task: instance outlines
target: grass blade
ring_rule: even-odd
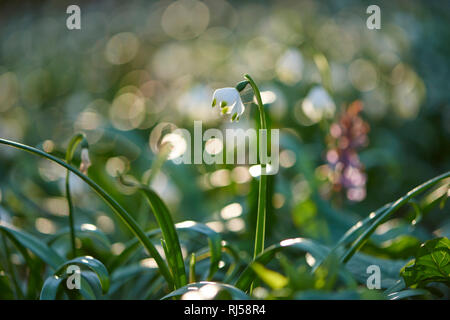
[[[105,266],[98,260],[94,258],[87,256],[82,257],[78,257],[74,259],[70,260],[59,266],[55,274],[59,275],[63,274],[66,268],[71,265],[76,265],[83,266],[88,268],[95,273],[100,281],[101,287],[104,294],[108,291],[110,282],[109,279],[109,274]]]
[[[55,275],[52,276],[47,278],[42,288],[40,295],[40,300],[54,300],[56,299],[60,284],[61,284],[64,279],[59,277]]]
[[[63,258],[56,253],[55,251],[38,239],[33,236],[22,231],[19,231],[7,226],[0,224],[0,231],[13,241],[28,249],[32,252],[51,267],[55,269],[64,262]]]

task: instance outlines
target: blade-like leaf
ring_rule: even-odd
[[[207,237],[211,254],[210,270],[209,271],[208,279],[211,279],[214,274],[218,269],[219,263],[222,257],[222,242],[220,234],[211,229],[211,228],[204,224],[192,221],[186,221],[175,224],[176,230],[189,232],[198,233]],[[137,240],[133,238],[126,246],[122,253],[113,260],[110,265],[110,270],[114,270],[121,265],[123,265],[135,252],[139,248],[139,244]],[[145,234],[150,238],[154,238],[162,232],[159,228],[148,232]]]
[[[84,237],[89,238],[87,237],[92,237],[98,240],[101,244],[107,248],[110,248],[111,244],[107,236],[99,229],[92,225],[83,224],[83,225],[74,227],[76,232],[77,232],[77,236],[81,238]],[[57,232],[47,239],[47,245],[51,245],[59,239],[66,236],[70,234],[71,231],[69,227],[64,227],[57,231]]]
[[[419,194],[425,191],[436,184],[440,181],[449,177],[450,177],[450,171],[429,180],[426,182],[408,192],[407,194],[396,201],[386,210],[381,213],[375,220],[355,241],[352,245],[345,253],[342,258],[342,261],[345,263],[350,259],[355,252],[361,248],[361,247],[368,239],[380,224],[382,223],[391,215],[410,200]]]
[[[105,266],[98,260],[92,257],[85,256],[83,257],[78,257],[74,259],[70,260],[59,266],[55,274],[62,274],[68,266],[73,265],[78,265],[86,267],[93,271],[97,276],[100,281],[103,293],[105,293],[108,291],[110,282],[109,281],[109,274]]]
[[[277,252],[290,248],[299,250],[303,253],[309,253],[318,261],[322,259],[326,256],[329,251],[329,249],[321,245],[320,245],[309,239],[301,238],[296,238],[292,239],[288,239],[276,244],[269,247],[258,256],[256,258],[242,273],[238,279],[236,283],[236,287],[244,291],[248,290],[256,275],[252,267],[252,264],[257,263],[264,265],[271,261]]]
[[[275,271],[269,269],[258,263],[251,264],[253,269],[260,279],[262,280],[273,289],[280,289],[284,287],[288,284],[288,280],[286,277],[279,273]]]
[[[47,278],[41,290],[40,296],[40,300],[55,300],[57,296],[58,290],[60,285],[64,279],[55,275],[54,275]]]
[[[102,188],[96,183],[77,169],[58,158],[39,149],[26,145],[12,141],[0,138],[0,144],[6,145],[12,147],[23,150],[42,157],[54,162],[63,167],[69,170],[78,176],[86,183],[105,201],[124,223],[142,243],[144,247],[155,260],[159,268],[159,270],[166,280],[169,287],[173,287],[173,279],[166,264],[155,247],[146,236],[144,232],[139,226],[132,216],[113,198]]]
[[[179,288],[187,284],[187,277],[179,239],[170,213],[167,207],[163,201],[154,191],[147,187],[142,185],[136,185],[148,200],[161,231],[167,251],[166,258],[174,278],[175,286]]]
[[[388,299],[393,300],[399,300],[411,297],[418,296],[422,296],[429,295],[429,293],[427,290],[421,289],[407,289],[409,290],[404,290],[399,292],[395,292],[388,295]]]
[[[17,230],[11,227],[8,227],[3,224],[0,224],[0,231],[4,233],[7,237],[14,241],[20,243],[24,247],[28,249],[41,259],[51,267],[55,269],[64,262],[63,258],[58,255],[53,249],[48,246],[42,241],[33,236],[22,231]]]

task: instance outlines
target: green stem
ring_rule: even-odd
[[[263,172],[263,168],[265,168],[265,164],[261,164],[261,172],[259,184],[258,205],[257,214],[256,231],[255,236],[254,259],[264,250],[265,230],[266,217],[267,195],[267,176]],[[260,91],[258,87],[251,77],[247,73],[244,77],[248,80],[253,90],[256,97],[259,112],[260,116],[260,129],[267,130],[266,120],[265,115],[264,107],[262,101]],[[253,285],[250,290],[250,295],[252,290]]]
[[[169,270],[166,264],[154,246],[144,232],[138,225],[131,215],[115,200],[105,191],[101,187],[88,177],[62,160],[36,148],[12,141],[0,138],[0,144],[6,145],[32,153],[48,159],[58,164],[74,173],[90,186],[112,209],[139,240],[147,251],[155,260],[159,268],[159,270],[166,280],[170,288],[173,288],[173,280]]]
[[[264,249],[265,225],[266,214],[267,182],[267,177],[264,173],[260,175],[259,187],[258,204],[257,218],[256,231],[255,241],[254,258],[260,254]],[[251,77],[247,73],[244,77],[248,80],[255,94],[257,101],[258,108],[260,116],[260,128],[263,130],[267,130],[264,108],[261,97],[259,89]],[[265,168],[265,164],[261,164],[261,173],[262,173],[264,166]]]
[[[72,258],[76,257],[76,239],[74,219],[74,211],[72,199],[70,189],[70,170],[67,170],[65,180],[66,196],[68,204],[69,214],[69,221],[70,233],[72,252]],[[70,141],[67,148],[66,155],[66,162],[71,166],[74,153],[79,143],[82,142],[85,137],[83,134],[79,133],[74,136]]]
[[[69,181],[70,177],[70,171],[68,170],[66,174],[65,184],[66,192],[66,196],[68,204],[69,214],[69,221],[70,233],[72,252],[72,258],[74,258],[77,256],[76,253],[76,247],[75,236],[76,238],[75,232],[74,219],[73,214],[74,216],[73,209],[73,205],[70,192],[70,185]]]

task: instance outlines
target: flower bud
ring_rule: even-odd
[[[239,82],[236,86],[235,88],[240,92],[242,92],[245,88],[249,82],[248,80],[244,80],[244,81]]]
[[[82,148],[81,153],[81,159],[80,170],[82,173],[86,175],[87,173],[88,168],[91,166],[91,162],[89,157],[88,148]]]

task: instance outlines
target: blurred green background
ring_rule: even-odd
[[[139,181],[148,174],[163,134],[174,127],[192,129],[194,120],[203,120],[203,128],[246,128],[256,126],[257,112],[250,103],[238,124],[224,120],[211,105],[212,92],[215,88],[234,86],[248,72],[261,87],[271,127],[281,129],[280,173],[270,178],[267,244],[293,236],[308,236],[330,244],[361,217],[402,195],[418,184],[449,169],[450,160],[449,19],[449,2],[435,1],[264,1],[115,1],[77,2],[81,9],[81,30],[68,30],[66,8],[72,2],[58,1],[0,3],[0,137],[40,147],[50,153],[63,157],[69,139],[76,132],[85,132],[89,141],[92,164],[88,175],[117,198],[145,229],[157,226],[143,198],[132,189],[120,185],[115,179],[118,172]],[[192,220],[204,222],[251,253],[258,181],[249,174],[248,166],[212,165],[177,165],[166,162],[151,184],[170,207],[175,221]],[[64,196],[64,170],[49,162],[5,147],[0,147],[0,219],[42,236],[54,233],[67,223],[67,205]],[[362,144],[354,150],[360,162],[357,169],[360,179],[357,196],[352,198],[344,184],[334,178],[328,155],[334,144],[332,130],[350,105],[355,102],[363,108],[357,119],[364,127]],[[118,253],[131,235],[109,213],[109,209],[77,178],[72,181],[77,224],[93,223],[109,235]],[[414,214],[409,208],[401,211],[398,219],[376,234],[375,238],[394,228],[407,228],[423,241],[432,235],[450,236],[450,220],[442,210],[430,210],[419,227],[410,230]],[[368,30],[366,9],[371,3],[381,6],[381,30]],[[426,201],[432,202],[447,191],[441,190]],[[252,97],[248,90],[243,94],[244,102],[250,102]]]

